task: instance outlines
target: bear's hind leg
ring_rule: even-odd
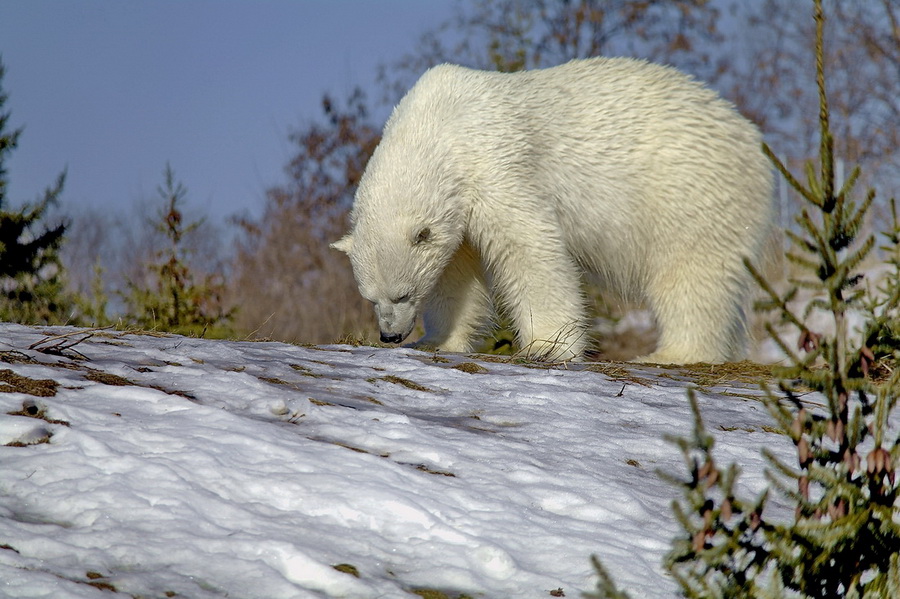
[[[659,364],[718,363],[740,359],[746,349],[747,336],[746,319],[743,303],[747,287],[745,278],[735,273],[729,277],[715,276],[711,270],[705,271],[674,268],[668,270],[648,289],[651,306],[656,316],[659,337],[657,349],[651,354],[633,361]],[[733,272],[744,266],[734,266]]]
[[[467,352],[473,350],[475,340],[483,333],[490,320],[491,310],[491,302],[480,259],[469,243],[464,241],[446,268],[426,303],[424,313],[425,336],[414,344],[415,347],[438,349],[455,352]]]

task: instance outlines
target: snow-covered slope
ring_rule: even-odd
[[[638,366],[530,367],[458,355],[436,355],[406,349],[336,346],[306,348],[277,343],[229,342],[103,331],[57,354],[87,334],[76,329],[0,325],[0,597],[111,597],[164,598],[412,597],[418,588],[485,598],[576,597],[595,586],[589,556],[598,554],[618,582],[636,597],[672,597],[676,586],[662,571],[661,560],[678,528],[668,507],[679,491],[660,479],[655,469],[683,475],[681,457],[663,435],[689,435],[693,423],[684,389],[697,375]],[[788,439],[763,429],[770,421],[753,385],[703,376],[700,398],[707,426],[716,433],[719,462],[740,461],[745,489],[754,494],[763,487],[761,445],[787,456],[793,450]]]

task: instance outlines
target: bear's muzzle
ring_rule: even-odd
[[[405,336],[399,333],[388,333],[380,332],[380,339],[382,343],[387,343],[396,344],[400,343],[404,340]]]

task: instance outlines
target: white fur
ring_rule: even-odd
[[[359,185],[352,214],[352,231],[333,246],[349,254],[362,295],[374,303],[383,339],[405,340],[420,313],[424,313],[426,334],[419,344],[450,351],[471,351],[476,334],[490,321],[492,297],[507,308],[526,352],[551,359],[578,359],[585,348],[585,305],[580,288],[582,271],[597,272],[620,293],[645,299],[656,315],[660,333],[658,349],[643,360],[661,363],[719,362],[739,358],[744,350],[746,331],[744,307],[751,286],[741,258],[757,259],[771,220],[771,174],[758,130],[712,90],[674,69],[625,58],[594,58],[547,69],[511,74],[478,71],[445,64],[428,70],[395,108]]]

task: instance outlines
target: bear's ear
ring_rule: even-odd
[[[424,243],[428,241],[431,237],[431,229],[428,227],[424,227],[419,230],[415,237],[413,241],[413,245],[419,245]]]
[[[348,234],[343,237],[339,240],[330,244],[331,248],[338,250],[347,254],[349,254],[351,250],[353,245],[353,241],[352,236]]]

